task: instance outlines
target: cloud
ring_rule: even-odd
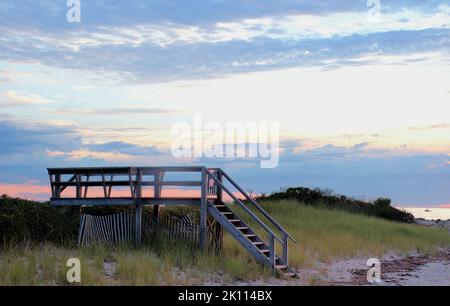
[[[1,16],[0,25],[11,27],[26,27],[44,29],[64,30],[78,28],[88,30],[93,27],[117,25],[144,24],[150,21],[157,24],[174,23],[189,25],[199,25],[206,26],[215,24],[219,22],[233,22],[249,18],[280,17],[290,14],[301,14],[323,16],[335,13],[354,12],[368,12],[367,1],[355,0],[338,1],[330,0],[313,1],[305,0],[283,0],[261,1],[257,0],[231,1],[192,0],[188,2],[181,0],[170,1],[165,0],[141,1],[134,0],[123,2],[110,0],[96,1],[81,1],[82,22],[78,24],[69,24],[66,20],[66,13],[68,9],[63,1],[56,3],[52,0],[3,0],[0,5]],[[445,0],[430,1],[412,0],[381,0],[383,13],[401,12],[406,9],[413,9],[431,13],[449,2]]]
[[[47,151],[47,155],[51,157],[58,157],[62,156],[67,157],[72,160],[81,160],[89,158],[90,159],[94,159],[107,161],[120,162],[126,162],[132,160],[134,156],[113,151],[114,152],[94,151],[83,149],[68,152],[58,151]]]
[[[61,27],[51,24],[41,27],[18,26],[6,16],[16,13],[16,5],[12,4],[6,10],[5,24],[12,23],[9,27],[1,27],[0,59],[11,61],[34,61],[48,66],[100,73],[108,77],[130,82],[148,82],[153,83],[176,80],[207,78],[239,73],[314,66],[333,69],[343,66],[375,64],[383,61],[382,56],[391,55],[398,56],[413,53],[441,53],[443,57],[447,56],[450,45],[450,32],[445,2],[439,1],[427,4],[414,1],[384,3],[383,22],[370,24],[366,19],[367,8],[364,1],[353,1],[343,4],[322,1],[318,4],[310,4],[305,1],[295,1],[294,5],[285,1],[276,1],[279,5],[257,3],[253,1],[226,5],[220,1],[213,4],[196,1],[187,7],[180,2],[178,7],[158,2],[152,5],[133,3],[124,7],[117,3],[104,4],[100,6],[88,3],[83,11],[90,22],[83,22],[79,25],[68,25],[66,21]],[[65,8],[47,4],[40,14],[65,12]],[[201,4],[202,8],[191,17],[191,22],[179,17],[191,9]],[[216,6],[230,13],[229,17],[221,11],[204,16],[198,13]],[[406,61],[422,61],[428,58],[415,57]],[[144,15],[140,15],[151,7],[157,10]],[[132,14],[133,20],[129,18],[119,19],[125,14]],[[364,61],[360,59],[369,55],[374,56]],[[161,18],[150,18],[155,14],[159,14]],[[406,15],[411,22],[403,22]],[[256,11],[246,11],[245,6]],[[34,5],[32,11],[41,5]],[[36,22],[33,17],[29,23]],[[170,8],[171,12],[163,11]]]
[[[50,194],[50,185],[47,185],[30,182],[26,182],[21,184],[4,184],[0,183],[0,194],[8,194],[9,196],[18,197],[31,200],[42,201],[48,201]]]
[[[0,107],[28,105],[44,104],[52,102],[48,99],[38,95],[32,94],[21,94],[14,91],[6,91],[2,96],[0,100]]]
[[[354,150],[358,150],[362,149],[366,147],[371,143],[369,142],[362,142],[364,143],[359,143],[354,145],[353,148]]]
[[[417,126],[411,127],[408,129],[417,131],[426,130],[445,129],[446,129],[450,128],[450,123],[439,123],[441,124],[436,124],[425,126]]]
[[[72,126],[65,126],[45,124],[41,122],[36,123],[10,118],[2,118],[0,122],[0,177],[2,177],[2,183],[28,181],[32,179],[47,180],[46,173],[46,167],[95,166],[120,165],[132,163],[137,163],[153,159],[164,159],[170,158],[170,152],[152,145],[142,146],[125,142],[85,143],[83,136]]]
[[[161,47],[172,45],[203,43],[215,43],[236,40],[250,41],[259,37],[264,37],[273,39],[292,40],[327,38],[338,35],[342,36],[399,30],[419,30],[444,27],[449,21],[443,10],[432,15],[412,10],[406,10],[399,13],[389,14],[383,14],[383,22],[368,23],[366,13],[358,12],[337,13],[324,16],[303,14],[292,14],[281,17],[270,17],[247,19],[230,22],[219,22],[211,26],[191,25],[173,23],[155,24],[149,19],[147,23],[125,26],[99,26],[89,30],[75,29],[62,33],[55,32],[35,31],[31,32],[13,29],[6,33],[10,36],[19,37],[23,40],[38,43],[42,46],[48,44],[59,50],[65,49],[78,52],[84,49],[108,46],[131,46],[135,48],[147,44],[151,44]],[[411,19],[407,24],[398,18],[406,15]]]
[[[161,155],[165,153],[165,152],[159,149],[155,146],[141,146],[119,141],[115,141],[111,142],[102,143],[94,144],[90,144],[86,147],[93,151],[112,152],[117,152],[123,154],[135,156],[141,156],[145,155],[148,156],[157,155]]]
[[[19,79],[29,78],[31,74],[26,72],[21,72],[9,70],[6,70],[0,69],[0,84],[2,83],[11,82],[15,81]]]
[[[121,141],[86,143],[72,126],[55,126],[3,118],[0,122],[0,135],[9,135],[0,139],[0,178],[0,192],[15,193],[23,182],[23,192],[43,194],[42,189],[30,190],[26,188],[29,181],[48,182],[46,167],[124,166],[139,164],[167,165],[200,164],[216,167],[222,167],[238,182],[247,188],[260,192],[271,192],[281,187],[294,186],[301,186],[330,188],[339,193],[360,197],[375,198],[379,196],[389,196],[397,203],[407,203],[424,205],[446,203],[450,196],[448,182],[449,156],[437,154],[416,154],[397,152],[371,150],[366,141],[347,146],[338,146],[330,144],[308,149],[302,148],[302,141],[294,140],[283,140],[279,167],[272,169],[260,169],[258,159],[190,159],[182,160],[173,158],[168,150],[152,145],[144,146]],[[439,167],[430,167],[430,165],[444,165]]]
[[[166,81],[215,77],[244,72],[276,70],[294,67],[321,67],[325,69],[335,69],[341,66],[357,66],[383,63],[387,59],[390,64],[395,56],[399,57],[399,63],[403,63],[401,57],[408,55],[404,60],[426,60],[431,55],[442,54],[443,57],[450,46],[450,29],[428,29],[417,31],[392,31],[384,33],[358,34],[342,37],[296,40],[282,40],[263,37],[257,37],[251,41],[235,40],[213,43],[204,42],[193,44],[173,44],[164,48],[149,42],[136,47],[126,45],[114,46],[87,47],[77,51],[66,49],[55,50],[50,53],[40,48],[32,41],[21,47],[13,44],[0,43],[0,57],[12,60],[28,59],[40,62],[45,65],[88,71],[96,71],[101,67],[101,73],[109,73],[111,77],[129,82],[147,82],[154,83]],[[411,53],[420,55],[411,58]],[[47,48],[53,48],[48,43]]]
[[[10,73],[4,70],[0,70],[0,84],[8,82],[11,82],[12,80]]]
[[[257,192],[266,192],[275,191],[281,187],[301,186],[327,188],[331,189],[338,193],[371,200],[381,196],[390,197],[396,203],[408,203],[427,206],[445,203],[450,197],[450,192],[448,188],[448,167],[427,167],[431,164],[442,164],[448,156],[436,154],[417,154],[411,155],[388,152],[380,153],[355,151],[352,146],[348,147],[337,147],[329,145],[320,148],[281,155],[280,160],[280,166],[274,169],[259,169],[253,164],[235,163],[228,164],[224,169],[238,182],[245,182],[244,186]],[[270,180],[261,179],[261,177],[270,177]]]
[[[124,115],[131,114],[135,115],[142,114],[168,114],[178,112],[175,110],[156,108],[134,107],[129,107],[127,108],[109,108],[87,109],[67,109],[47,110],[50,112],[60,114],[68,114],[91,115]]]
[[[0,2],[0,61],[11,63],[11,67],[27,71],[51,67],[74,70],[98,78],[106,77],[124,83],[147,83],[219,77],[248,72],[279,70],[295,67],[315,67],[324,70],[355,66],[386,64],[407,65],[428,61],[449,66],[450,30],[444,11],[448,9],[448,1],[382,0],[382,23],[368,23],[365,19],[368,8],[365,1],[254,0],[242,1],[179,0],[131,1],[82,1],[82,23],[69,25],[65,17],[67,10],[64,1],[5,0]],[[260,170],[258,160],[215,159],[175,160],[167,151],[152,144],[146,145],[131,143],[129,137],[112,129],[102,130],[97,126],[89,131],[77,127],[78,121],[74,124],[53,122],[36,124],[3,117],[0,121],[0,177],[10,182],[27,182],[31,179],[47,180],[45,167],[121,165],[133,163],[171,164],[200,162],[214,166],[225,166],[244,186],[260,191],[270,191],[279,187],[302,185],[328,187],[349,195],[392,196],[396,202],[448,203],[448,156],[415,154],[371,149],[369,140],[377,136],[347,137],[346,146],[338,145],[335,139],[327,140],[328,144],[313,147],[305,141],[286,140],[282,142],[280,167],[272,170]],[[91,108],[67,108],[48,111],[58,115],[75,114],[75,118],[89,115],[168,114],[177,111],[160,108]],[[0,99],[8,105],[32,105],[52,102],[47,98],[23,92],[7,91]],[[92,85],[70,83],[68,87],[83,99]],[[18,78],[6,71],[0,70],[0,85]],[[444,123],[410,129],[446,129]],[[392,83],[397,91],[400,84]]]
[[[15,154],[32,155],[46,148],[49,148],[53,150],[74,149],[81,145],[81,139],[71,127],[66,127],[47,125],[19,120],[15,120],[10,118],[4,119],[0,118],[0,135],[3,135],[0,139],[1,155],[6,156],[10,154]]]

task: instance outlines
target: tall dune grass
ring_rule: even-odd
[[[82,265],[82,285],[199,285],[207,283],[218,283],[272,277],[269,270],[256,264],[241,246],[226,234],[224,240],[224,249],[220,254],[206,253],[158,236],[149,238],[140,249],[129,245],[117,246],[101,246],[78,248],[49,243],[39,244],[4,245],[0,250],[0,285],[66,285],[67,259],[74,257],[80,258]],[[335,259],[356,256],[381,256],[390,250],[404,255],[411,252],[432,253],[439,248],[450,248],[450,235],[444,230],[388,221],[362,215],[310,206],[306,206],[298,201],[281,201],[264,203],[264,208],[297,239],[297,243],[290,243],[290,264],[297,268],[313,267],[320,261],[328,262]],[[108,276],[105,270],[105,265],[114,265],[114,274]],[[237,207],[233,207],[241,217],[246,216]]]
[[[291,264],[298,267],[313,266],[317,260],[328,261],[333,259],[357,256],[380,256],[389,251],[393,251],[399,254],[404,254],[415,252],[426,254],[431,253],[440,248],[450,248],[450,236],[447,230],[435,228],[427,228],[412,224],[399,223],[348,212],[304,205],[298,201],[290,200],[281,201],[265,202],[263,206],[297,241],[297,243],[290,242],[290,260]],[[246,215],[236,207],[238,213],[242,218]],[[252,221],[247,218],[247,222],[253,224],[254,228],[258,228]],[[262,236],[264,231],[258,231]]]

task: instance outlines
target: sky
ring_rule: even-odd
[[[67,13],[70,9],[64,0],[1,0],[0,5],[0,193],[40,200],[50,197],[46,167],[86,166],[171,165],[203,165],[222,168],[249,190],[268,193],[283,187],[301,186],[326,188],[359,199],[372,200],[378,197],[390,197],[397,206],[450,206],[450,1],[352,0],[345,1],[263,0],[166,0],[146,1],[80,0],[80,22],[68,22]],[[172,126],[178,122],[192,123],[197,114],[208,122],[278,122],[280,129],[280,154],[278,167],[263,169],[256,158],[175,158],[171,152]]]

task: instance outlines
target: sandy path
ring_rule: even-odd
[[[369,267],[366,265],[368,258],[356,258],[341,260],[331,264],[319,264],[317,268],[298,271],[300,278],[292,280],[285,280],[276,278],[246,281],[238,281],[227,285],[250,286],[262,286],[266,285],[281,286],[330,285],[345,286],[360,285],[364,286],[368,285],[387,286],[450,286],[450,250],[442,251],[432,256],[414,255],[405,257],[401,257],[394,254],[387,254],[381,258],[381,283],[373,284],[368,283],[366,277]]]
[[[378,285],[413,285],[417,286],[436,285],[450,285],[450,251],[446,250],[438,253],[432,256],[415,255],[406,257],[401,257],[391,256],[391,258],[381,260],[381,278],[382,282]],[[368,267],[361,268],[357,267],[349,271],[352,277],[343,283],[352,285],[368,285],[366,278]]]

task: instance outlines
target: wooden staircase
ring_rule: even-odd
[[[231,209],[230,205],[217,198],[213,199],[208,199],[207,206],[208,214],[215,218],[231,236],[239,242],[241,246],[247,250],[258,263],[265,265],[272,269],[277,275],[288,278],[295,278],[298,276],[293,268],[288,265],[288,239],[295,241],[266,211],[224,172],[221,170],[222,177],[226,179],[268,220],[271,225],[277,228],[281,233],[283,238],[279,238],[277,234],[265,223],[241,200],[224,185],[222,178],[218,179],[209,173],[210,178],[219,189],[228,194],[234,201],[234,203],[243,209],[239,213],[247,214],[249,218],[253,220],[256,226],[260,226],[268,235],[267,241],[262,236],[258,235],[238,214]],[[276,242],[281,243],[281,256],[276,255]]]

